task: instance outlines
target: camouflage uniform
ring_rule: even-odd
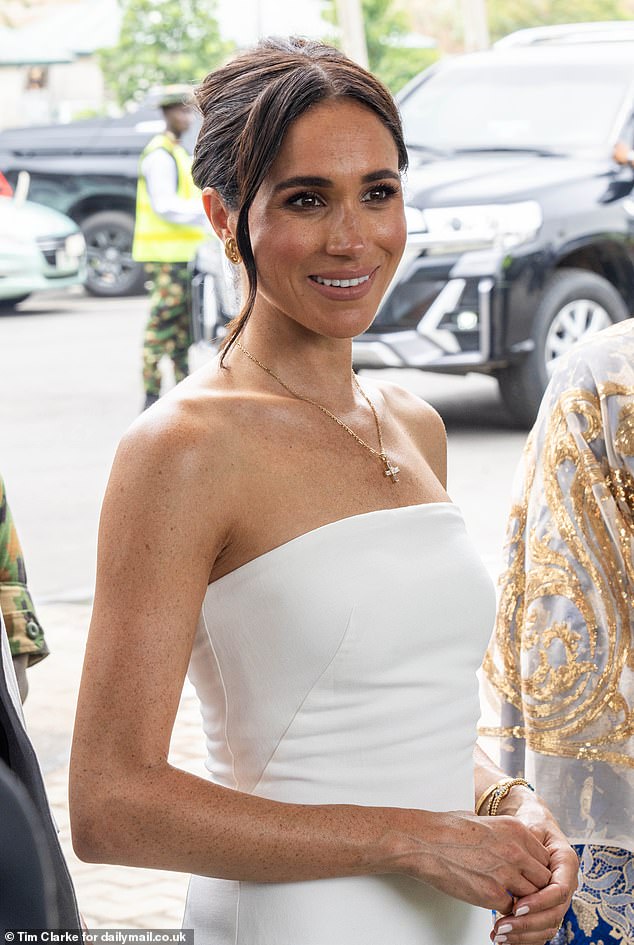
[[[6,497],[3,480],[0,476],[0,605],[10,643],[12,656],[28,655],[28,666],[32,665],[47,656],[49,652],[40,623],[37,618],[29,591],[26,584],[26,572],[21,548]]]
[[[187,263],[148,263],[145,268],[151,279],[150,314],[144,337],[143,364],[143,377],[146,394],[156,396],[160,394],[161,377],[158,364],[164,354],[170,357],[174,365],[175,378],[177,382],[188,375],[188,350],[192,342],[189,313],[189,275]]]

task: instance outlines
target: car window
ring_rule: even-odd
[[[634,70],[621,64],[589,69],[587,64],[527,64],[487,64],[481,62],[454,64],[438,71],[414,90],[401,104],[407,142],[409,146],[453,151],[464,148],[525,148],[567,152],[591,149],[606,144],[630,86]]]

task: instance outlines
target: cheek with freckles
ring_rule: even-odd
[[[311,263],[319,249],[322,241],[314,226],[299,221],[297,226],[283,226],[266,225],[255,228],[251,235],[253,250],[258,276],[258,291],[284,309],[284,298],[303,297],[308,289],[307,280],[311,273]]]

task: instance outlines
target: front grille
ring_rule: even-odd
[[[446,283],[446,279],[439,280],[429,279],[427,273],[419,269],[410,279],[397,285],[385,300],[373,324],[372,332],[408,330],[416,327],[435,300]]]
[[[66,245],[67,237],[51,237],[47,238],[42,238],[37,240],[37,245],[45,260],[46,264],[45,274],[47,278],[51,279],[67,277],[72,272],[77,270],[77,260],[73,258],[69,258],[66,252]]]
[[[57,251],[64,251],[65,243],[65,236],[58,238],[43,238],[37,240],[37,244],[47,263],[51,268],[57,268]]]

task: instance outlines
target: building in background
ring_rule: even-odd
[[[102,112],[106,105],[106,92],[95,50],[117,43],[121,17],[117,0],[76,0],[64,3],[49,2],[30,7],[30,17],[4,14],[5,23],[10,20],[20,25],[0,26],[0,128],[69,121],[74,118]]]

